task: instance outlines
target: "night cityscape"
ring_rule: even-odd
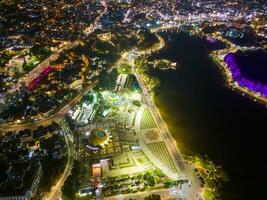
[[[0,0],[0,200],[179,200],[266,200],[266,144],[265,135],[267,131],[267,0],[43,0]]]

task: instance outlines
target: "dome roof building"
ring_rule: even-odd
[[[102,148],[110,142],[110,137],[111,137],[110,133],[106,130],[101,129],[99,128],[95,128],[97,129],[93,129],[89,134],[87,147],[93,150],[100,150],[98,149]]]

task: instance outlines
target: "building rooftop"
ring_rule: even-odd
[[[107,131],[100,129],[95,129],[91,131],[89,135],[88,142],[89,146],[91,146],[95,148],[103,147],[103,146],[109,142],[110,137],[110,133]]]
[[[31,186],[37,172],[40,166],[40,162],[15,162],[10,165],[8,170],[6,172],[6,178],[4,181],[0,182],[0,199],[1,197],[2,196],[11,196],[24,195],[26,192]]]

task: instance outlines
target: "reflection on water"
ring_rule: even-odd
[[[166,48],[159,53],[152,56],[151,59],[166,58],[178,63],[179,67],[176,71],[162,71],[156,70],[151,73],[160,78],[161,82],[160,92],[156,98],[156,103],[159,107],[164,118],[183,152],[191,154],[206,154],[217,163],[223,166],[224,170],[231,176],[231,181],[225,185],[222,192],[223,199],[228,200],[236,199],[240,200],[249,199],[262,199],[265,190],[264,179],[266,176],[265,168],[263,162],[266,158],[265,153],[265,135],[267,132],[267,109],[261,105],[252,102],[249,98],[243,97],[238,93],[225,86],[224,76],[216,65],[208,58],[208,53],[211,49],[220,48],[222,44],[208,44],[205,40],[191,36],[187,33],[165,32],[162,34],[166,40],[167,44]]]

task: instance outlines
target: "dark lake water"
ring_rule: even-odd
[[[173,135],[176,139],[182,151],[187,154],[206,154],[216,163],[221,165],[230,177],[231,181],[225,184],[222,190],[222,199],[227,200],[266,199],[266,172],[266,152],[267,142],[266,138],[267,130],[267,109],[262,105],[255,103],[250,99],[241,95],[225,85],[224,76],[217,65],[212,62],[208,55],[209,51],[216,48],[221,48],[222,44],[209,44],[203,39],[191,36],[186,33],[167,32],[161,34],[166,40],[167,44],[166,48],[151,57],[151,59],[166,58],[178,63],[179,66],[177,70],[170,70],[164,71],[156,70],[151,73],[160,78],[161,82],[160,92],[156,97],[156,103],[159,107],[163,117],[167,123]]]
[[[267,85],[267,52],[263,50],[259,51],[240,52],[236,53],[235,56],[236,59],[241,71],[241,74],[248,79],[253,81],[255,82],[259,82],[265,85]]]

